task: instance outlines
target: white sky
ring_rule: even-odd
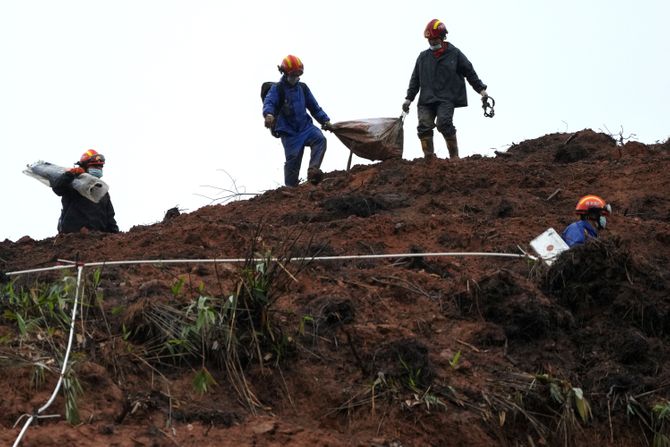
[[[304,80],[333,122],[363,118],[399,116],[416,56],[428,46],[422,35],[426,23],[434,17],[446,22],[450,41],[465,53],[497,102],[495,118],[483,118],[479,97],[468,85],[469,107],[456,110],[455,117],[462,157],[474,154],[492,155],[513,143],[555,132],[573,132],[584,128],[636,135],[636,140],[649,144],[670,137],[667,112],[670,105],[670,38],[667,28],[670,6],[668,0],[625,0],[412,1],[265,1],[243,2],[195,0],[0,0],[0,183],[1,189],[0,238],[15,241],[26,234],[37,240],[55,235],[61,200],[48,187],[21,173],[26,165],[41,159],[69,168],[87,148],[95,148],[107,157],[105,174],[121,231],[160,221],[167,209],[176,206],[188,213],[211,202],[197,194],[215,197],[223,194],[204,185],[233,189],[229,173],[240,192],[260,192],[283,185],[283,148],[262,125],[260,83],[280,78],[276,67],[286,54],[296,54],[305,64]],[[333,134],[327,133],[328,147],[322,168],[325,172],[345,169],[349,152]],[[415,102],[405,122],[405,159],[422,156],[417,136]],[[436,151],[442,159],[448,154],[442,137],[436,133]],[[302,163],[301,177],[305,177],[308,149]],[[354,164],[368,162],[354,156]]]

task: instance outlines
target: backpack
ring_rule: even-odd
[[[276,82],[268,81],[262,83],[261,90],[261,100],[264,101],[269,91],[274,84],[279,84],[278,89],[278,93],[279,99],[278,104],[280,104],[279,110],[279,114],[283,113],[285,108],[285,94],[284,89],[281,84]],[[307,96],[307,87],[305,83],[299,82],[300,87],[301,87],[305,96]],[[274,130],[274,125],[270,132],[274,137],[278,138],[282,137]],[[275,121],[275,127],[276,125],[276,119]]]

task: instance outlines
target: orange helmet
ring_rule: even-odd
[[[444,40],[448,32],[446,27],[443,22],[437,19],[432,19],[427,25],[424,31],[424,37],[428,39],[440,39]]]
[[[103,167],[105,161],[105,157],[94,149],[90,149],[83,153],[78,163],[77,164],[82,167],[97,166]]]
[[[601,197],[594,195],[587,195],[581,198],[580,198],[576,206],[575,211],[577,215],[593,214],[605,216],[609,216],[611,212],[611,206],[604,201]]]
[[[291,55],[287,55],[282,61],[280,66],[278,66],[279,72],[287,75],[292,74],[299,76],[303,74],[304,70],[304,66],[301,60],[297,56]]]

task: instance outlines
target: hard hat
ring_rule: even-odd
[[[304,66],[301,60],[296,56],[292,55],[288,55],[282,60],[281,65],[277,67],[281,73],[288,75],[292,74],[294,75],[301,76],[304,71]]]
[[[98,166],[102,167],[105,162],[105,157],[94,149],[90,149],[85,152],[81,155],[79,162],[77,162],[78,165],[84,167],[94,166]]]
[[[428,39],[440,39],[444,40],[448,32],[446,27],[443,22],[437,19],[432,19],[427,25],[424,31],[424,37]]]
[[[594,195],[587,195],[579,199],[575,209],[576,214],[582,215],[589,214],[593,214],[605,216],[609,216],[611,212],[611,206],[604,201],[601,197]]]

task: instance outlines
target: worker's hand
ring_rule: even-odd
[[[275,120],[275,117],[271,114],[267,114],[265,117],[264,124],[266,128],[271,129],[273,128]]]
[[[402,106],[402,110],[406,113],[409,113],[410,108],[411,100],[407,99],[403,102]]]
[[[481,98],[487,98],[489,96],[486,90],[486,89],[483,90],[478,93],[483,97]]]
[[[9,276],[4,273],[5,272],[0,271],[0,284],[8,283],[9,281]]]
[[[76,176],[80,175],[86,172],[83,168],[79,167],[75,167],[70,169],[67,171]]]
[[[322,129],[325,130],[332,132],[334,131],[334,128],[331,122],[329,120],[322,125]]]

